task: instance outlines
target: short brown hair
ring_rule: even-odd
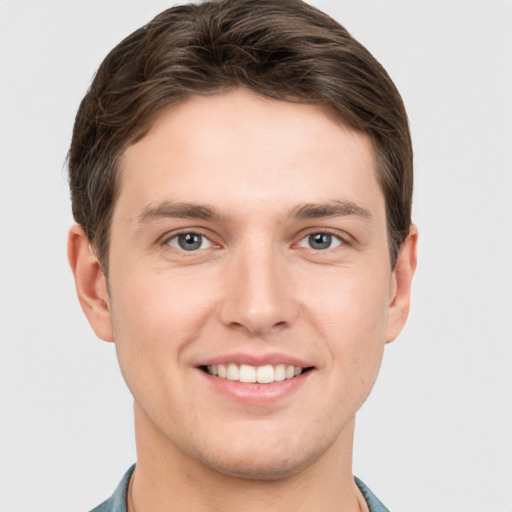
[[[401,97],[385,70],[368,51],[332,18],[300,0],[215,0],[208,2],[178,6],[166,10],[125,39],[111,51],[102,63],[77,113],[68,160],[73,214],[96,251],[104,272],[108,271],[108,259],[110,224],[118,190],[120,158],[125,149],[146,134],[157,112],[191,95],[210,95],[236,87],[245,87],[274,99],[322,105],[346,125],[369,136],[374,145],[378,162],[377,177],[385,198],[391,267],[395,265],[399,250],[410,229],[413,173],[412,168],[412,148],[406,112]]]

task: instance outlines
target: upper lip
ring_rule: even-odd
[[[309,362],[293,356],[278,353],[262,354],[253,354],[241,353],[237,353],[225,354],[206,359],[200,362],[197,366],[203,366],[234,363],[237,364],[244,364],[252,366],[279,365],[277,364],[292,365],[298,367],[306,368],[315,366]]]

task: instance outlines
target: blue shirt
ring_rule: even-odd
[[[126,473],[112,496],[106,501],[91,511],[92,512],[127,512],[126,503],[127,493],[129,481],[136,465],[133,465]],[[355,477],[355,481],[358,487],[361,491],[366,501],[371,512],[390,512],[374,495],[365,484]]]

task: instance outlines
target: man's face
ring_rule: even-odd
[[[113,215],[109,261],[110,311],[121,370],[135,400],[136,422],[151,445],[179,454],[187,460],[230,474],[268,479],[293,474],[344,442],[348,445],[354,415],[367,396],[376,378],[385,342],[393,338],[399,328],[389,315],[397,284],[389,262],[384,199],[375,176],[376,161],[369,139],[334,122],[320,107],[274,101],[241,89],[209,97],[193,97],[161,113],[148,134],[124,153],[119,195]]]

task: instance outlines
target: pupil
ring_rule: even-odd
[[[332,240],[332,236],[327,233],[317,233],[309,236],[309,241],[312,248],[317,249],[326,249],[330,247]]]
[[[178,241],[181,248],[188,251],[194,250],[200,248],[202,240],[202,236],[195,233],[187,233],[179,236]]]

